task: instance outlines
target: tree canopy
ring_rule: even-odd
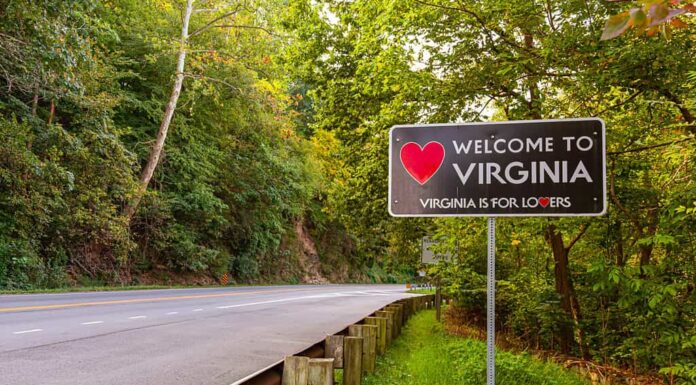
[[[387,212],[388,132],[394,124],[467,122],[600,116],[607,124],[609,213],[597,218],[499,219],[498,314],[501,330],[515,336],[524,348],[553,350],[661,378],[666,383],[696,384],[696,61],[694,3],[675,0],[606,1],[318,0],[83,0],[57,1],[0,0],[0,245],[0,289],[22,289],[82,284],[167,283],[184,276],[190,282],[209,283],[228,273],[235,282],[309,281],[308,271],[332,281],[386,281],[406,278],[420,268],[420,243],[423,235],[441,239],[441,248],[459,252],[454,262],[431,267],[429,272],[456,300],[463,319],[472,324],[483,323],[485,311],[485,221],[471,218],[391,218]]]

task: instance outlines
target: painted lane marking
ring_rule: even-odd
[[[256,302],[239,304],[222,306],[216,307],[219,309],[226,309],[233,308],[250,306],[266,304],[293,301],[307,299],[312,299],[327,298],[345,295],[342,293],[328,293],[326,294],[296,297],[273,300]]]
[[[80,324],[82,325],[87,325],[100,324],[104,322],[105,321],[92,321],[88,322],[84,322]]]
[[[174,315],[179,313],[175,311],[171,312],[166,313],[166,315]]]
[[[240,304],[223,306],[219,306],[216,308],[221,309],[225,309],[232,308],[249,306],[265,304],[283,302],[295,300],[300,299],[301,298],[291,298],[289,299],[285,299],[275,300],[256,302]]]
[[[147,317],[143,315],[139,315],[141,316],[136,316],[130,317],[128,318],[133,320],[136,319],[142,319]]]
[[[199,308],[198,309],[194,309],[193,312],[199,312],[204,310],[200,308]]]
[[[138,298],[134,299],[114,300],[69,303],[49,305],[15,307],[5,308],[0,308],[0,313],[5,312],[27,311],[38,310],[57,309],[78,307],[102,305],[124,304],[148,302],[171,301],[210,298],[229,297],[258,294],[269,294],[290,292],[305,291],[312,289],[288,289],[268,290],[248,291],[228,293],[193,295],[165,297]]]
[[[39,332],[43,331],[43,329],[30,329],[32,330],[27,330],[14,332],[12,333],[16,335],[20,334],[24,334],[28,333]]]

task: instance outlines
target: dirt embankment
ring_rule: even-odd
[[[323,276],[321,263],[315,242],[309,234],[302,221],[299,220],[295,222],[294,229],[299,246],[298,260],[302,269],[303,273],[302,281],[306,283],[317,284],[322,284],[329,283],[329,280]]]

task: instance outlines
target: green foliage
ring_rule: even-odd
[[[375,374],[365,377],[364,384],[371,385],[403,384],[410,385],[443,385],[457,383],[476,385],[485,383],[486,371],[486,346],[484,342],[452,336],[448,335],[436,321],[434,311],[423,311],[410,319],[402,334],[388,350],[386,355],[379,358]],[[589,383],[576,374],[567,370],[556,364],[544,362],[534,358],[527,354],[515,354],[496,351],[496,382],[504,384],[528,384],[579,385]]]
[[[409,270],[403,271],[394,271],[396,270],[387,271],[383,268],[378,265],[372,265],[366,272],[369,282],[374,283],[393,283],[405,283],[411,276],[412,278],[414,272]]]
[[[683,28],[687,27],[686,22],[680,19],[679,16],[690,13],[696,12],[696,6],[688,1],[674,0],[644,0],[637,2],[640,7],[632,8],[628,11],[617,14],[608,18],[601,39],[606,40],[618,37],[630,28],[634,29],[639,33],[645,32],[649,37],[660,31],[667,37],[671,37],[672,28]]]
[[[336,146],[327,135],[307,131],[293,123],[302,110],[286,92],[291,86],[277,61],[285,41],[278,20],[282,4],[260,0],[244,4],[235,15],[236,26],[205,26],[223,11],[196,13],[192,21],[190,46],[183,89],[162,158],[136,217],[128,224],[122,209],[135,193],[138,177],[158,128],[171,85],[175,63],[175,44],[180,28],[180,2],[121,0],[107,3],[84,0],[61,2],[0,1],[0,138],[4,143],[0,153],[0,288],[35,288],[64,285],[68,281],[128,284],[144,273],[167,271],[217,277],[229,270],[235,280],[251,281],[275,278],[260,276],[272,270],[278,259],[292,260],[281,250],[296,221],[311,221],[322,227],[330,220],[322,211],[327,171],[333,167],[330,154]],[[232,3],[219,1],[205,4],[208,9],[231,9]]]
[[[468,322],[482,324],[485,311],[485,222],[479,219],[410,219],[386,217],[388,128],[396,123],[480,121],[598,116],[607,122],[609,211],[606,217],[591,219],[502,219],[498,220],[497,269],[498,286],[497,315],[503,330],[517,335],[529,348],[558,349],[562,344],[561,334],[569,329],[572,345],[568,352],[642,372],[663,373],[665,380],[688,381],[694,351],[682,345],[694,329],[695,229],[694,212],[695,107],[694,56],[683,54],[694,50],[692,18],[676,11],[665,17],[663,8],[689,7],[684,2],[640,1],[638,9],[613,17],[624,5],[587,2],[480,1],[476,2],[359,0],[350,2],[293,0],[286,23],[295,29],[298,40],[286,53],[290,71],[307,90],[301,94],[311,100],[311,119],[305,120],[310,128],[334,133],[341,144],[335,156],[342,164],[327,192],[327,206],[357,240],[358,252],[368,258],[379,254],[391,266],[417,266],[420,238],[425,235],[443,240],[440,251],[459,252],[455,262],[432,267],[428,274],[456,299]],[[551,225],[569,250],[567,279],[572,283],[572,290],[559,289],[554,257],[545,238]],[[651,38],[638,34],[610,40],[627,29],[671,32],[671,39]],[[562,307],[572,295],[576,312]]]
[[[458,254],[454,262],[432,267],[430,273],[458,303],[470,322],[481,324],[485,301],[485,225],[481,219],[394,219],[387,214],[388,129],[395,124],[600,116],[607,124],[609,213],[603,218],[507,219],[498,221],[498,316],[503,330],[516,334],[528,347],[564,350],[641,372],[662,373],[664,378],[693,384],[696,287],[696,184],[693,166],[696,155],[696,82],[692,6],[682,1],[642,0],[625,13],[622,2],[545,2],[483,0],[478,2],[357,0],[210,1],[192,19],[182,91],[159,164],[135,217],[128,221],[123,210],[137,192],[139,175],[159,128],[172,85],[183,3],[169,0],[63,1],[0,0],[0,221],[0,289],[32,289],[76,283],[127,284],[168,272],[212,279],[228,271],[234,281],[301,280],[297,224],[310,230],[325,275],[339,279],[368,279],[375,282],[404,282],[419,269],[420,239],[425,235],[443,240],[439,250]],[[549,234],[560,236],[568,250],[569,269],[561,274],[547,242]],[[232,24],[213,22],[239,4]],[[629,29],[650,34],[661,30],[667,39],[624,33]],[[570,344],[559,336],[571,329]],[[558,284],[566,278],[572,288]]]

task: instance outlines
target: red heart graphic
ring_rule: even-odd
[[[541,206],[545,208],[546,207],[549,205],[550,201],[551,200],[547,197],[540,197],[538,201]]]
[[[407,143],[401,148],[400,157],[402,164],[412,178],[422,185],[426,183],[438,170],[444,161],[445,153],[444,147],[440,142],[431,141],[423,147],[414,142]]]

